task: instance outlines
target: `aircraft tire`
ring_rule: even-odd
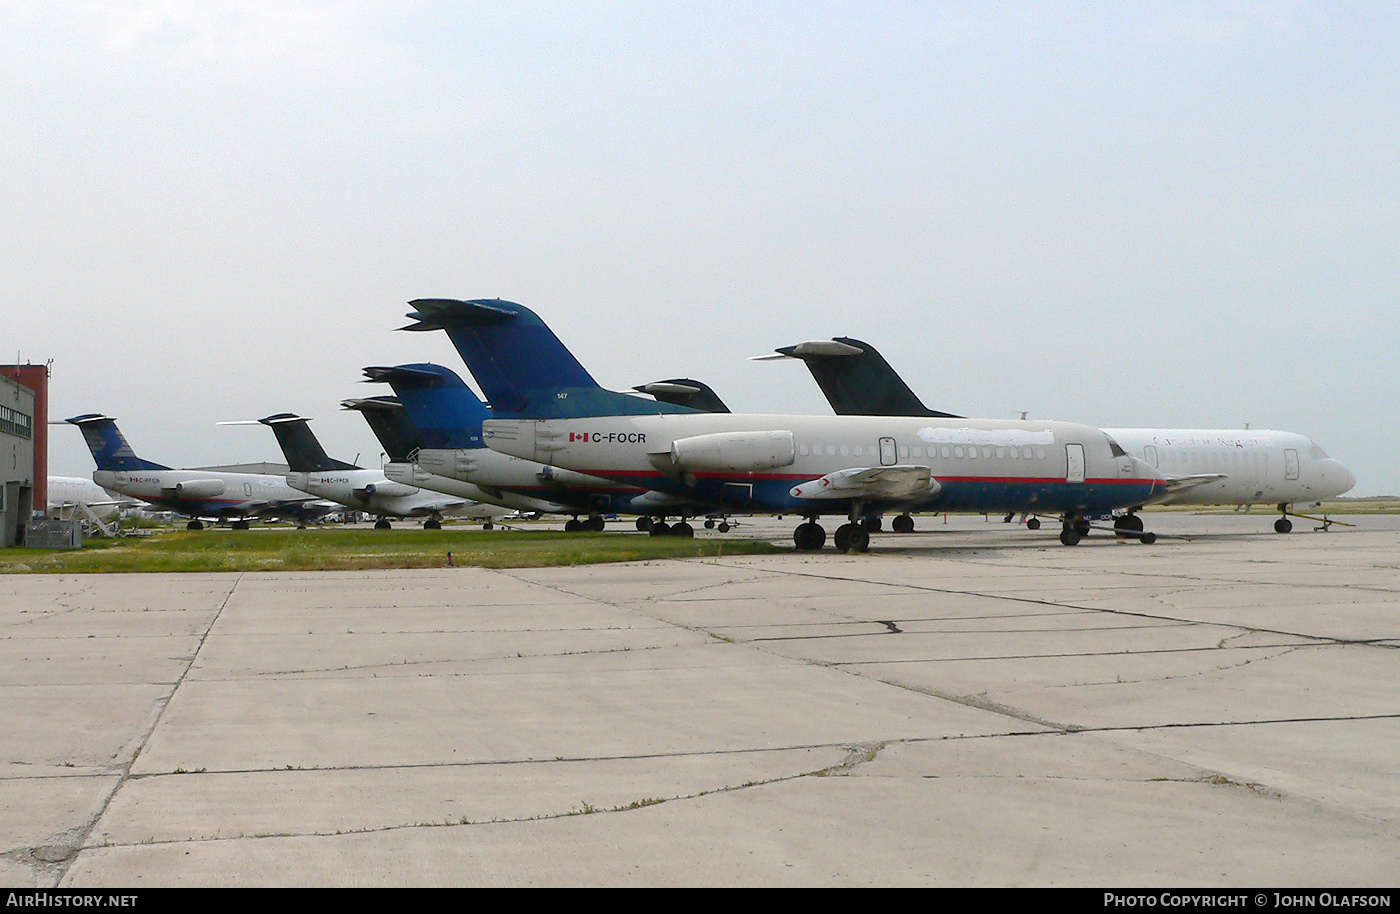
[[[847,537],[847,551],[864,553],[869,551],[870,536],[870,531],[862,525],[855,525]]]
[[[694,529],[689,523],[682,521],[671,526],[671,535],[683,538],[693,538],[695,534]]]
[[[1073,546],[1079,543],[1081,536],[1075,526],[1066,525],[1062,530],[1060,536],[1060,540],[1063,545],[1069,546]]]
[[[725,521],[721,521],[717,526],[718,532],[723,533],[728,532],[731,528],[729,524]]]
[[[645,532],[649,530],[653,522],[651,518],[647,516],[639,516],[635,522],[636,529],[640,532]]]
[[[1292,523],[1287,517],[1281,518],[1275,523],[1274,528],[1277,533],[1285,534],[1291,532],[1292,528]]]
[[[837,552],[844,553],[848,551],[850,547],[851,534],[856,525],[847,523],[838,528],[833,537],[833,542]]]
[[[716,525],[714,518],[707,518],[704,522],[705,529],[714,529]]]
[[[482,530],[492,530],[494,526],[492,521],[488,519],[483,524]]]
[[[891,525],[894,532],[899,533],[910,533],[914,531],[915,527],[913,518],[907,514],[901,514],[894,518]]]
[[[1027,529],[1032,530],[1038,530],[1042,524],[1038,518],[1032,517],[1027,520],[1026,525]]]
[[[565,532],[579,532],[582,528],[581,523],[576,517],[567,521],[564,528]]]
[[[441,522],[432,519],[426,520],[423,525],[423,529],[428,530],[436,530],[441,529]]]
[[[1156,539],[1155,533],[1149,532],[1145,532],[1140,535],[1139,539],[1142,544],[1149,545],[1155,543]]]
[[[196,531],[203,529],[203,523],[196,519],[193,519],[187,523],[187,530]]]
[[[658,521],[652,523],[649,531],[651,536],[665,536],[670,534],[672,528],[664,522]]]
[[[797,526],[794,531],[794,540],[797,551],[818,551],[825,545],[826,535],[824,528],[819,524],[809,521]]]

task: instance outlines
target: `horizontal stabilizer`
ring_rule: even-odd
[[[342,408],[347,410],[366,411],[391,411],[403,409],[403,405],[396,397],[386,396],[381,397],[359,398],[352,398],[340,401]]]
[[[811,499],[837,499],[854,498],[897,501],[925,498],[938,492],[941,486],[932,476],[928,467],[913,465],[901,465],[843,469],[795,487],[791,490],[792,497]]]
[[[414,331],[425,331],[490,324],[518,318],[519,314],[511,308],[512,303],[495,300],[418,299],[408,302],[414,311],[408,314],[416,323],[399,329]]]
[[[730,413],[730,409],[708,385],[694,379],[684,378],[682,379],[671,379],[634,386],[634,390],[649,394],[659,401],[711,413]]]

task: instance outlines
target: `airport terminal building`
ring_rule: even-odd
[[[0,519],[4,525],[0,529],[0,548],[23,544],[25,528],[33,512],[35,473],[35,391],[11,378],[0,375]]]

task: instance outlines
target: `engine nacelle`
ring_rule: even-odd
[[[386,480],[381,482],[367,484],[360,489],[356,490],[357,494],[364,498],[376,495],[389,498],[413,496],[420,491],[417,487],[396,482]]]
[[[176,497],[191,498],[212,498],[224,494],[226,487],[223,480],[215,479],[196,479],[183,481],[175,484],[170,490]]]
[[[792,432],[785,430],[717,433],[678,439],[671,444],[670,458],[674,466],[688,470],[704,470],[750,472],[777,468],[791,465],[795,461],[796,451]]]

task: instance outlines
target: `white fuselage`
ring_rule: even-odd
[[[492,450],[637,486],[753,510],[816,515],[847,512],[857,499],[866,508],[881,504],[879,497],[813,498],[793,494],[821,476],[855,468],[926,467],[938,486],[928,498],[900,500],[902,505],[941,510],[1022,510],[1098,512],[1142,503],[1161,493],[1163,480],[1147,465],[1115,450],[1103,431],[1071,423],[893,417],[709,414],[692,413],[549,420],[487,420],[483,437]]]
[[[308,472],[289,472],[285,480],[293,488],[351,508],[380,516],[408,517],[458,513],[467,506],[465,501],[436,492],[430,492],[389,480],[382,471],[371,469],[345,469]]]
[[[422,464],[394,462],[385,465],[384,473],[391,481],[520,511],[548,513],[566,513],[566,507],[560,504],[496,488],[488,489],[456,477],[429,472]],[[444,461],[456,465],[450,456],[459,452],[451,450],[432,452],[439,455],[448,455]],[[485,449],[481,449],[495,457],[510,459]]]
[[[1332,498],[1349,490],[1355,483],[1354,475],[1306,437],[1294,433],[1268,430],[1172,429],[1104,429],[1127,451],[1170,478],[1218,473],[1224,478],[1168,495],[1161,503],[1205,505],[1287,504]]]
[[[195,517],[243,516],[261,513],[273,506],[304,503],[308,500],[305,493],[289,487],[282,476],[192,469],[99,470],[93,473],[93,480],[97,485],[150,503],[164,509]]]
[[[102,488],[89,478],[49,476],[47,480],[47,512],[54,518],[83,504],[96,515],[103,518],[116,514],[124,504],[136,505],[136,501]]]
[[[417,456],[417,467],[424,473],[456,479],[473,484],[492,494],[523,500],[520,509],[556,513],[584,513],[595,511],[625,510],[627,502],[646,491],[595,475],[574,472],[560,464],[549,465],[483,447],[467,449],[421,449]],[[538,507],[546,503],[553,507]]]

